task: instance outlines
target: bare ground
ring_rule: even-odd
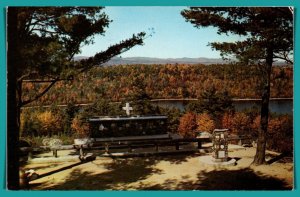
[[[255,148],[243,148],[235,146],[229,146],[229,157],[237,159],[237,164],[233,166],[216,167],[201,163],[198,158],[206,153],[201,153],[144,157],[122,158],[98,157],[93,161],[85,163],[81,163],[77,161],[60,163],[52,163],[30,164],[25,165],[23,169],[33,169],[40,175],[45,177],[30,182],[30,189],[35,190],[289,190],[293,189],[293,179],[294,175],[293,171],[293,158],[287,157],[281,158],[279,154],[271,151],[267,151],[267,160],[270,161],[268,165],[254,166],[251,163],[255,154]],[[74,155],[75,151],[61,151],[59,155]]]

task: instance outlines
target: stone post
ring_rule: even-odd
[[[228,159],[228,132],[227,134],[228,129],[216,129],[213,131],[212,140],[213,144],[212,145],[213,154],[212,155],[214,161],[217,162],[226,162]]]

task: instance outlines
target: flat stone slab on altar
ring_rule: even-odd
[[[199,157],[199,161],[204,164],[216,166],[216,167],[223,166],[232,166],[236,165],[236,160],[232,158],[228,158],[230,159],[228,161],[220,162],[214,161],[214,160],[211,155],[207,155],[205,156],[201,156]]]

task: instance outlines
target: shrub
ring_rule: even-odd
[[[234,114],[232,113],[225,113],[222,117],[221,122],[222,128],[232,129],[233,124],[233,120]]]
[[[268,149],[280,152],[292,152],[293,150],[293,121],[291,116],[289,115],[279,115],[281,116],[274,117],[270,117],[269,120],[267,138],[267,147]],[[254,120],[252,124],[252,127],[255,132],[259,132],[258,131],[260,127],[260,116],[257,116]]]
[[[46,111],[37,115],[37,119],[39,122],[39,134],[44,135],[51,136],[60,133],[63,129],[62,130],[61,120],[59,116],[57,114],[55,115],[50,111]]]
[[[283,115],[283,116],[276,117],[269,120],[268,131],[268,136],[267,147],[270,149],[281,152],[292,152],[293,150],[293,121],[291,117],[287,115]]]
[[[41,124],[37,117],[41,112],[38,110],[33,111],[31,110],[22,110],[22,112],[20,118],[20,135],[21,137],[32,136],[38,136],[40,130]]]
[[[62,114],[57,111],[50,109],[45,110],[37,109],[23,109],[20,118],[20,136],[22,137],[31,136],[47,136],[58,135],[62,133],[64,124]]]
[[[251,126],[251,120],[249,116],[242,112],[236,112],[234,113],[225,113],[222,118],[222,127],[230,129],[233,134],[240,135],[247,135],[251,134],[251,129],[250,124]]]
[[[180,118],[180,121],[178,129],[179,134],[186,138],[191,137],[195,137],[197,129],[197,118],[196,114],[192,113],[193,112],[189,112],[185,114]]]
[[[216,127],[215,122],[212,117],[208,114],[206,113],[202,113],[197,116],[197,130],[200,131],[206,131],[212,133],[212,132]]]
[[[72,121],[71,127],[76,137],[86,137],[88,134],[89,130],[89,126],[87,122],[79,115],[77,115]]]
[[[232,124],[232,132],[238,135],[249,135],[250,129],[249,125],[251,125],[251,121],[250,119],[245,113],[241,112],[236,112],[233,117]]]

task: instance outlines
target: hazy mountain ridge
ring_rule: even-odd
[[[102,64],[106,66],[120,65],[124,65],[145,64],[177,64],[175,63],[182,64],[202,64],[206,65],[215,64],[226,64],[230,61],[226,61],[220,58],[207,58],[203,57],[195,58],[190,58],[186,57],[180,58],[163,58],[143,57],[124,57],[126,58],[119,57],[115,57],[108,61],[109,62]],[[78,56],[74,57],[75,62],[76,61],[88,58],[87,56]],[[275,64],[273,65],[280,66],[286,65],[286,63],[282,61],[278,61],[273,63]]]
[[[123,58],[119,57],[115,57],[111,59],[111,60],[104,64],[105,65],[110,65],[108,66],[115,65],[124,65],[129,64],[127,65],[134,64],[177,64],[175,63],[184,64],[219,64],[226,63],[225,61],[220,58],[186,58],[188,57],[180,58],[162,58],[142,57],[127,57]],[[78,56],[73,59],[75,60],[79,60],[89,58],[85,56]]]

